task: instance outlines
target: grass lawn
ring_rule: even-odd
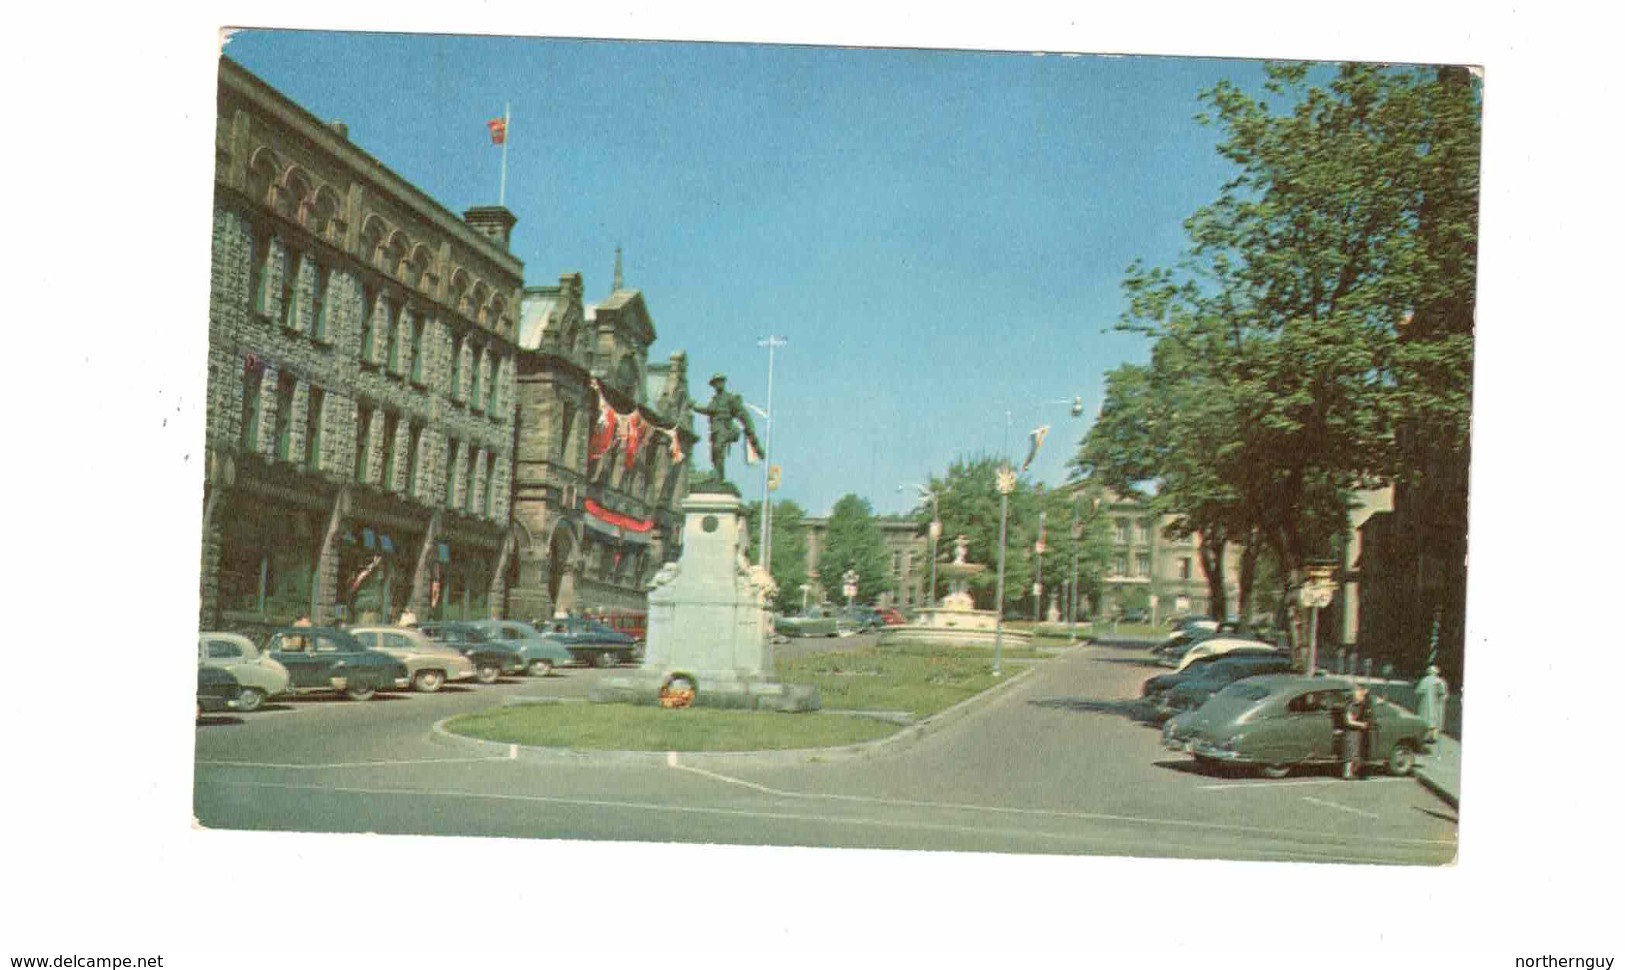
[[[818,687],[826,713],[789,714],[699,707],[679,710],[618,704],[525,704],[452,718],[446,728],[454,733],[503,743],[599,750],[708,751],[781,750],[838,746],[882,738],[899,730],[896,724],[845,715],[840,711],[903,711],[925,718],[1001,682],[992,676],[992,648],[947,648],[915,645],[813,654],[779,661],[779,680],[789,684],[806,684]],[[1003,650],[1004,659],[1044,659],[1046,654],[1027,648]],[[1005,678],[1017,672],[1006,667]]]
[[[831,714],[797,714],[693,708],[675,710],[620,704],[523,704],[455,718],[446,725],[454,733],[499,742],[538,746],[604,750],[701,751],[779,750],[838,746],[880,738],[897,731],[897,726],[874,720]]]

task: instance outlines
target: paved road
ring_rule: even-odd
[[[412,833],[654,841],[1439,864],[1455,855],[1455,813],[1411,780],[1379,778],[1355,784],[1316,774],[1279,781],[1205,775],[1160,748],[1158,732],[1126,715],[1140,681],[1154,672],[1135,651],[1087,646],[1041,663],[975,712],[915,741],[885,747],[866,758],[794,764],[688,759],[660,765],[535,762],[446,746],[430,740],[430,724],[450,714],[493,706],[505,694],[580,695],[605,671],[570,669],[556,677],[354,703],[301,699],[250,716],[218,718],[199,727],[195,812],[206,826],[257,829]]]

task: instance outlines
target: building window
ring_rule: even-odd
[[[386,342],[386,364],[388,372],[398,374],[400,370],[400,354],[398,324],[398,316],[390,298],[386,296],[381,299],[380,305],[383,316],[379,330]]]
[[[355,454],[356,458],[354,474],[355,482],[366,483],[372,450],[373,410],[364,404],[359,403]]]
[[[1122,554],[1118,554],[1114,560],[1114,566],[1113,575],[1119,577],[1123,577],[1128,575],[1128,560],[1126,555]]]
[[[420,472],[418,457],[421,442],[422,428],[409,424],[408,445],[406,471],[406,494],[410,497],[417,497],[418,491],[418,480]]]
[[[468,462],[464,509],[471,514],[477,514],[479,510],[477,506],[478,490],[478,477],[482,465],[478,453],[471,453]]]
[[[312,471],[320,471],[322,458],[322,435],[325,401],[325,395],[321,388],[312,386],[309,391],[306,420],[306,467]]]
[[[294,328],[298,327],[298,287],[301,258],[297,250],[287,248],[284,255],[282,281],[282,322],[285,327]]]
[[[1149,544],[1151,531],[1149,522],[1142,520],[1136,524],[1137,541],[1144,544]]]
[[[375,314],[378,294],[374,288],[364,285],[362,290],[363,300],[360,348],[360,358],[362,362],[370,364],[374,362],[375,326]]]
[[[258,451],[259,431],[261,416],[261,401],[263,381],[263,367],[253,360],[246,364],[243,379],[243,399],[240,446],[243,451],[251,453]]]
[[[1192,561],[1190,557],[1182,557],[1179,561],[1179,578],[1184,581],[1189,581],[1192,577]]]
[[[492,516],[494,507],[493,502],[496,464],[495,466],[495,454],[490,454],[487,459],[484,494],[482,501],[482,513],[487,516]]]
[[[292,375],[285,373],[279,375],[276,393],[275,430],[275,457],[279,460],[288,461],[292,453],[293,406],[297,382]]]
[[[451,362],[450,395],[454,401],[462,401],[463,358],[464,340],[461,336],[453,339]]]
[[[893,551],[892,558],[892,572],[894,577],[902,577],[903,559],[901,551]]]
[[[329,270],[318,263],[314,267],[314,298],[311,336],[318,341],[326,341],[328,337],[327,304],[331,275]]]
[[[384,463],[381,484],[386,491],[394,491],[395,470],[398,462],[397,433],[399,426],[399,418],[391,413],[386,413],[383,433]]]
[[[410,378],[412,382],[419,385],[423,384],[424,367],[423,362],[423,341],[426,324],[426,320],[421,314],[414,317],[411,332],[411,355]]]
[[[1150,573],[1150,556],[1146,553],[1136,553],[1134,560],[1135,572],[1134,577],[1148,577]]]
[[[449,508],[456,509],[457,473],[455,462],[459,446],[458,440],[453,439],[447,439],[445,464],[446,472],[445,505]]]
[[[575,406],[568,402],[561,402],[561,417],[557,442],[556,455],[558,460],[562,463],[566,460],[568,443],[573,427],[575,415]]]
[[[482,398],[481,394],[482,358],[480,352],[471,348],[470,355],[471,387],[469,397],[470,406],[477,412],[481,409]]]
[[[1120,518],[1114,521],[1115,537],[1115,541],[1119,543],[1127,543],[1129,539],[1129,520]]]
[[[493,416],[497,416],[498,390],[501,363],[499,358],[493,358],[491,372],[488,380],[486,409],[487,413]]]
[[[267,315],[267,271],[271,254],[270,236],[262,233],[251,234],[249,259],[250,265],[249,290],[251,302],[250,306],[253,313],[262,316]]]

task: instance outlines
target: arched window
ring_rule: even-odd
[[[387,273],[398,276],[404,276],[408,268],[405,263],[408,247],[408,242],[404,234],[397,230],[391,234],[381,251],[380,267]]]
[[[424,336],[427,320],[421,312],[415,312],[411,321],[410,374],[410,379],[413,383],[422,385],[424,381]]]
[[[471,284],[468,274],[463,270],[459,268],[453,271],[449,282],[447,294],[447,303],[464,316],[468,315],[467,306],[469,290]]]
[[[297,165],[289,167],[282,180],[282,191],[278,193],[275,207],[277,212],[284,217],[304,225],[308,223],[312,191],[310,179]]]
[[[254,152],[248,165],[246,193],[253,202],[266,206],[273,206],[272,188],[277,184],[279,167],[274,154],[270,149],[262,146]]]
[[[481,393],[481,382],[484,359],[483,352],[479,347],[470,346],[470,369],[471,383],[469,397],[469,404],[476,411],[480,410],[482,400]]]
[[[385,239],[389,233],[387,225],[375,215],[368,215],[363,222],[363,227],[358,255],[367,264],[375,266],[381,264],[381,252]]]
[[[406,282],[423,292],[429,292],[432,281],[430,273],[433,264],[429,251],[425,245],[418,244],[413,249],[408,262],[409,269],[406,275]]]
[[[338,214],[340,210],[338,198],[331,188],[324,185],[317,189],[310,203],[306,220],[307,228],[317,236],[330,242],[336,242]]]
[[[451,360],[451,372],[449,392],[452,400],[461,402],[462,398],[462,381],[464,373],[463,355],[465,347],[465,339],[459,334],[453,338]]]

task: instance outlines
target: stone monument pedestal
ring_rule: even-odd
[[[737,496],[715,492],[691,494],[684,502],[683,550],[679,561],[666,564],[654,578],[650,594],[645,660],[636,672],[602,679],[589,694],[593,701],[796,711],[817,710],[822,703],[815,688],[780,684],[775,678],[768,597],[773,584],[764,569],[747,563],[748,533],[742,503]]]

